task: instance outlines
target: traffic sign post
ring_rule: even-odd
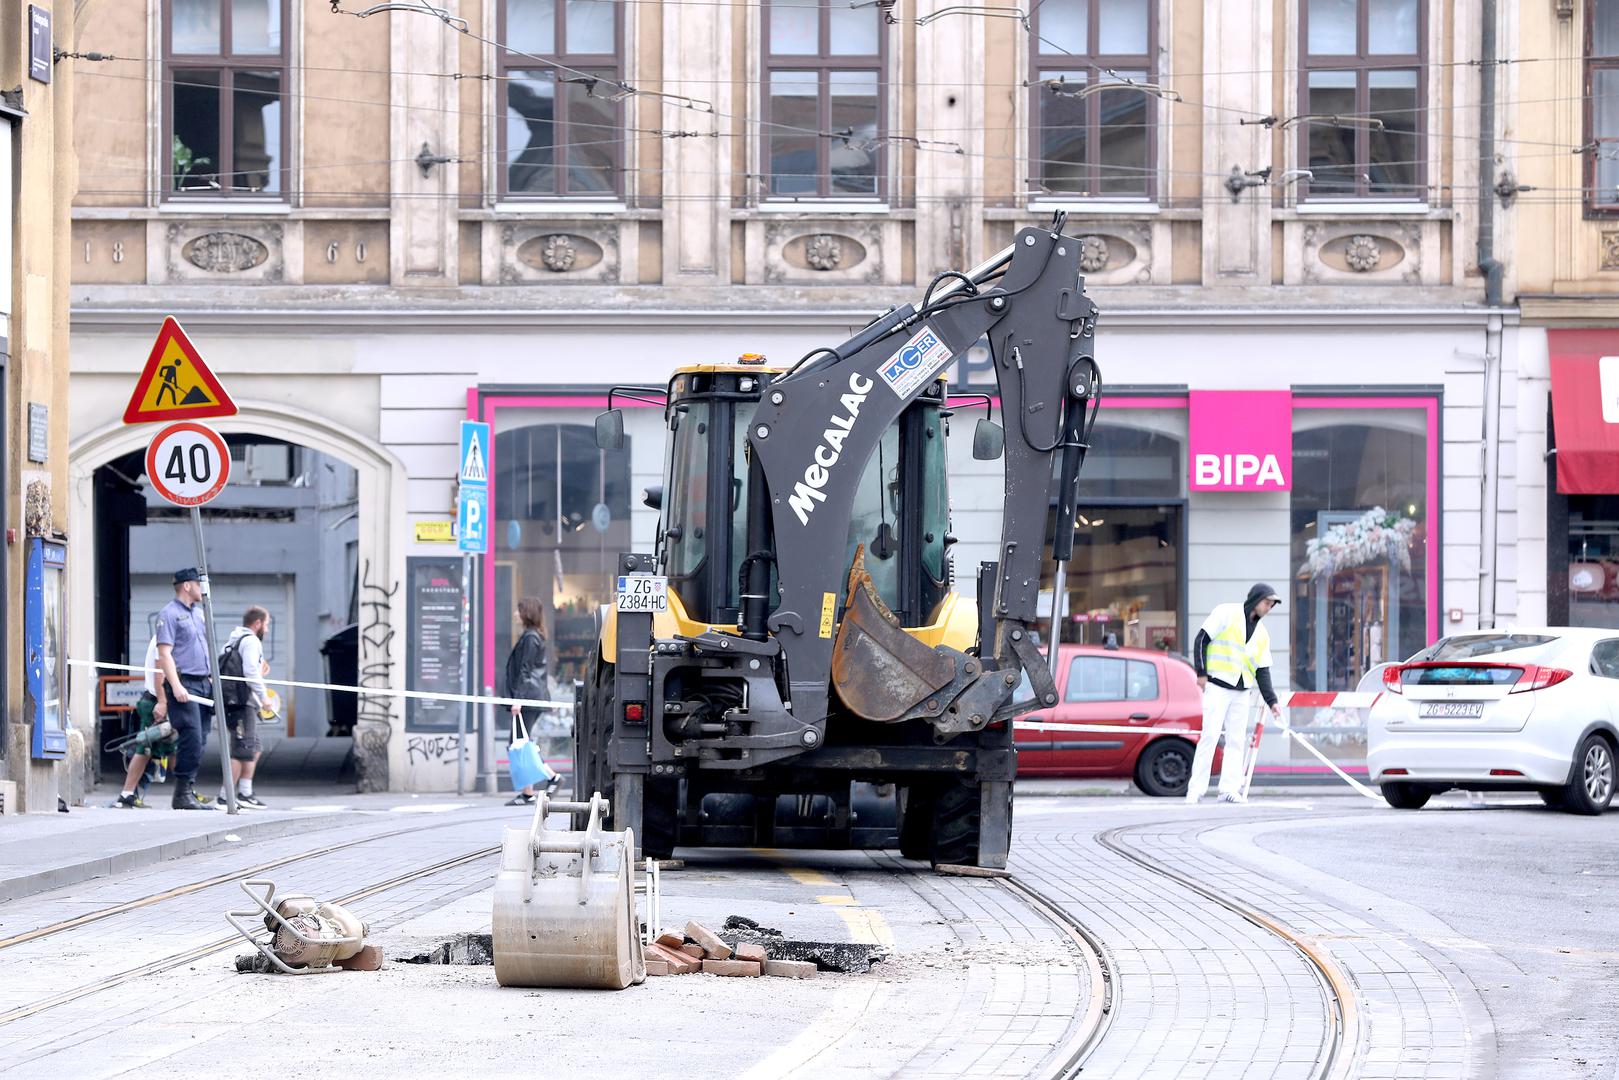
[[[484,422],[465,420],[460,425],[457,513],[457,541],[463,554],[460,682],[464,693],[471,693],[468,684],[471,598],[475,561],[473,557],[487,554],[490,522],[488,485],[491,426]],[[458,722],[459,745],[457,768],[457,795],[464,794],[470,704],[464,704]]]
[[[165,319],[124,413],[124,423],[129,424],[170,420],[195,420],[235,415],[238,410],[230,397],[172,315]]]
[[[156,492],[170,503],[190,508],[204,610],[210,675],[213,688],[214,714],[218,722],[217,740],[228,812],[236,815],[240,811],[230,770],[229,742],[224,713],[224,698],[206,553],[202,530],[200,507],[218,496],[228,482],[231,458],[223,437],[203,424],[186,421],[172,424],[158,431],[146,453],[146,474]]]

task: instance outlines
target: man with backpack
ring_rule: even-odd
[[[270,616],[265,608],[255,605],[245,611],[241,625],[234,629],[219,659],[220,672],[223,677],[223,711],[230,740],[231,782],[236,786],[238,803],[253,808],[266,808],[265,804],[253,794],[253,777],[262,747],[255,727],[260,712],[268,703],[268,692],[263,679],[267,671],[262,641],[270,626]],[[226,802],[227,794],[222,786],[219,801]]]

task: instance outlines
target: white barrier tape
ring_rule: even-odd
[[[1383,796],[1357,781],[1324,755],[1301,734],[1284,725],[1282,729],[1307,750],[1359,793],[1378,802],[1384,802]]]
[[[423,700],[446,701],[475,704],[513,705],[572,712],[574,703],[541,700],[420,692],[381,687],[364,687],[288,680],[265,677],[261,681],[268,685],[298,688],[344,692],[365,696],[388,697]],[[70,659],[65,662],[72,666],[109,669],[141,674],[155,673],[159,670],[136,665]],[[250,682],[246,677],[221,675],[221,680]],[[191,695],[192,700],[203,701],[195,695]]]

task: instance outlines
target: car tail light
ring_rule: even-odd
[[[624,720],[634,722],[640,722],[644,720],[644,705],[640,703],[629,703],[624,706]]]
[[[1395,775],[1402,776],[1409,775],[1408,770],[1403,768],[1392,768],[1383,770],[1383,776],[1391,776]]]
[[[1489,774],[1493,777],[1521,777],[1524,775],[1520,770],[1506,769],[1492,769]]]
[[[1516,693],[1534,691],[1557,685],[1572,676],[1572,670],[1529,664],[1523,666],[1523,673],[1509,692]]]
[[[1397,694],[1403,694],[1401,679],[1402,665],[1391,665],[1383,669],[1382,676],[1383,685],[1386,691]]]

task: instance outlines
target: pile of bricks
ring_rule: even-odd
[[[801,979],[816,976],[817,968],[815,962],[771,959],[762,945],[740,942],[734,949],[705,927],[694,921],[687,923],[684,934],[672,931],[661,934],[645,953],[647,975],[652,976],[691,974],[700,972],[725,977],[747,977],[770,976]]]

